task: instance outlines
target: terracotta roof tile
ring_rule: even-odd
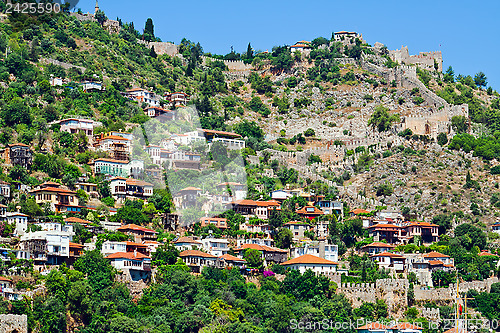
[[[283,263],[281,263],[281,265],[285,265],[304,264],[308,264],[329,265],[338,265],[338,263],[312,255],[308,254],[306,254],[301,256],[287,261]]]
[[[220,258],[224,259],[226,261],[233,261],[242,262],[246,262],[246,260],[233,256],[229,254],[225,254],[222,256],[218,258]]]
[[[433,251],[423,255],[424,258],[449,258],[449,256],[438,252]]]
[[[217,257],[211,254],[207,253],[197,250],[184,250],[186,251],[182,251],[179,255],[181,257],[194,256],[208,258],[217,258]]]
[[[150,257],[143,254],[139,252],[136,252],[134,256],[134,252],[118,252],[109,255],[105,258],[110,259],[120,259],[139,260],[148,258],[149,259]]]

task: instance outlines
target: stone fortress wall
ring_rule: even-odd
[[[179,54],[178,47],[178,46],[172,43],[168,42],[149,42],[141,40],[138,40],[138,43],[145,45],[150,50],[153,46],[156,53],[156,54],[161,55],[166,54],[170,56],[174,56],[178,54]]]
[[[396,312],[398,307],[407,307],[407,291],[409,287],[409,283],[407,279],[380,279],[373,283],[362,283],[358,284],[352,283],[344,283],[338,284],[337,292],[345,295],[352,303],[354,307],[359,307],[364,302],[373,302],[377,299],[383,299],[388,306],[389,311]],[[451,284],[448,288],[421,288],[418,286],[414,286],[415,301],[448,301],[453,301],[456,296],[456,286]],[[459,284],[459,289],[460,293],[465,293],[470,290],[475,290],[479,292],[489,292],[492,284],[499,281],[497,277],[493,277],[480,281],[463,282]],[[329,276],[330,279],[335,280]]]
[[[229,71],[240,71],[238,72],[245,71],[250,71],[254,67],[250,64],[245,64],[243,61],[239,60],[223,60],[211,58],[203,56],[202,57],[202,65],[206,65],[208,60],[214,61],[218,60],[223,62],[227,67]]]
[[[468,117],[469,113],[467,104],[457,105],[450,105],[443,99],[429,89],[418,79],[415,66],[405,65],[401,65],[392,69],[385,68],[372,63],[368,57],[363,57],[361,64],[362,68],[367,71],[383,78],[388,82],[396,82],[397,86],[403,87],[410,90],[417,87],[421,96],[429,107],[426,111],[421,111],[417,114],[403,118],[403,129],[410,128],[414,134],[427,135],[435,139],[439,133],[443,132],[453,136],[453,131],[451,127],[451,118],[454,116],[463,116]]]
[[[402,46],[400,50],[393,50],[389,51],[389,55],[392,60],[402,64],[406,64],[417,65],[422,68],[431,71],[435,71],[435,62],[438,66],[437,71],[442,72],[443,68],[443,60],[441,51],[421,52],[417,55],[410,55],[407,46]]]

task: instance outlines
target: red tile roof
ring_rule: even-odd
[[[373,228],[390,228],[401,229],[401,227],[393,224],[389,224],[379,223],[380,224],[373,225],[369,227],[370,229]]]
[[[403,256],[398,254],[386,252],[382,252],[384,253],[380,253],[370,256],[373,257],[383,257],[400,258],[406,258]]]
[[[111,135],[109,136],[107,136],[102,139],[103,140],[109,139],[114,140],[118,140],[129,141],[129,139],[121,137],[122,136]]]
[[[128,164],[128,162],[127,161],[111,159],[109,158],[99,158],[95,160],[94,159],[94,163],[99,161],[108,162],[124,164]]]
[[[179,192],[186,191],[202,191],[202,189],[194,187],[189,187],[179,190]]]
[[[296,210],[296,213],[300,214],[309,215],[323,215],[324,213],[323,211],[319,209],[315,206],[304,206],[304,207],[298,210]],[[313,211],[307,211],[308,208],[313,208]]]
[[[134,252],[119,252],[108,255],[106,258],[109,259],[120,259],[139,260],[151,257],[149,257],[139,252],[135,252],[135,254],[134,256]]]
[[[423,255],[424,258],[449,258],[449,256],[438,252],[433,251]]]
[[[43,192],[41,191],[52,192],[68,194],[76,194],[76,192],[65,189],[60,188],[48,187],[44,187],[46,188],[38,189],[31,191],[32,192]]]
[[[363,213],[368,214],[371,212],[363,209],[357,208],[350,211],[350,212],[355,214],[356,215]]]
[[[233,261],[242,262],[246,262],[246,260],[233,256],[229,254],[225,254],[222,256],[218,258],[220,258],[224,259],[226,261]]]
[[[139,226],[135,224],[126,224],[128,225],[124,225],[116,229],[120,231],[127,230],[142,231],[150,233],[158,233],[154,230],[150,229]]]
[[[445,264],[442,261],[438,260],[430,260],[429,263],[429,265],[434,266],[440,266]]]
[[[181,243],[186,243],[199,244],[201,245],[202,243],[189,237],[181,237],[175,241],[174,244]]]
[[[11,282],[13,281],[5,277],[0,276],[0,281],[4,281]]]
[[[65,219],[64,218],[64,222],[69,223],[73,223],[86,224],[90,224],[91,222],[84,220],[80,218],[74,217],[70,217]]]
[[[405,227],[409,226],[413,226],[430,227],[440,227],[436,224],[433,224],[428,222],[424,222],[412,221],[406,224],[405,223]]]
[[[301,256],[287,261],[280,264],[286,266],[286,265],[303,264],[308,264],[329,265],[338,265],[338,263],[312,255],[308,254],[306,254]]]
[[[137,186],[153,186],[153,184],[140,180],[135,179],[131,178],[129,178],[126,180],[126,184],[128,185]]]
[[[390,248],[394,248],[395,246],[393,245],[381,242],[374,242],[372,243],[364,246],[361,248],[375,247]]]
[[[236,251],[240,251],[248,249],[254,249],[259,251],[268,252],[277,252],[286,253],[289,251],[281,249],[267,246],[266,245],[252,244],[242,244],[241,246],[233,250]]]
[[[207,253],[197,250],[184,250],[186,251],[182,251],[179,255],[181,257],[194,256],[198,257],[211,258],[217,258],[217,257],[211,254]]]
[[[482,250],[480,254],[479,252],[479,256],[492,256],[499,257],[495,254],[493,254],[486,250]]]
[[[79,244],[71,242],[69,242],[69,247],[72,248],[76,248],[83,249],[84,247],[84,245]]]
[[[205,129],[201,129],[202,132],[207,133],[223,135],[231,136],[236,137],[241,137],[241,135],[236,133],[230,132],[221,131]]]
[[[126,241],[126,246],[133,246],[137,247],[146,248],[147,246],[143,244],[129,241]]]

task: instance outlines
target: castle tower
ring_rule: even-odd
[[[96,14],[99,10],[98,0],[96,0],[95,11]]]

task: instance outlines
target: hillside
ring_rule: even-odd
[[[500,215],[500,94],[487,85],[486,74],[456,75],[451,67],[444,70],[441,52],[426,51],[410,56],[406,47],[390,51],[382,43],[368,44],[359,33],[342,31],[293,45],[275,46],[271,52],[259,52],[250,47],[243,53],[214,54],[195,41],[163,42],[157,38],[150,18],[141,34],[133,24],[110,19],[100,9],[94,14],[75,13],[11,14],[0,17],[0,294],[0,326],[12,322],[12,330],[31,332],[292,332],[292,321],[312,322],[387,321],[394,319],[427,324],[454,318],[456,282],[462,297],[468,297],[476,318],[499,319],[499,234],[492,228]],[[403,333],[399,326],[390,326],[385,333]],[[418,333],[443,331],[417,328]]]

